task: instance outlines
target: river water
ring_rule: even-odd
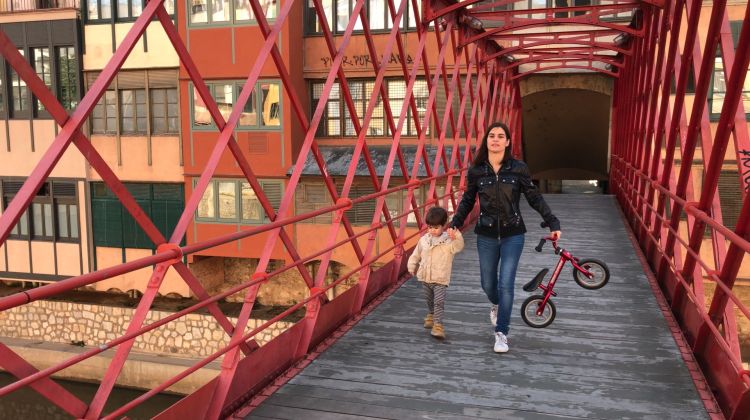
[[[72,417],[32,389],[24,388],[0,398],[0,419],[4,420],[17,419],[29,420],[36,419],[42,420],[57,419],[71,419]],[[155,396],[126,414],[131,419],[148,419],[162,411],[179,400],[180,396],[165,394]],[[56,382],[86,403],[90,403],[98,388],[96,384],[70,381],[56,380]],[[104,412],[106,414],[143,394],[145,392],[126,388],[115,388],[110,396]],[[14,381],[14,376],[0,371],[0,387],[10,384]]]

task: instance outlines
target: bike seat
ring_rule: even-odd
[[[545,268],[540,271],[534,278],[523,286],[523,290],[527,292],[532,292],[538,288],[541,284],[549,269]]]

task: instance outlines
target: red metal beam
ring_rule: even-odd
[[[587,70],[595,72],[602,73],[615,78],[619,78],[619,74],[615,72],[591,66],[570,65],[563,64],[561,65],[546,67],[539,68],[539,67],[531,69],[522,73],[517,74],[510,78],[513,81],[537,73],[549,70],[566,69],[570,69]]]

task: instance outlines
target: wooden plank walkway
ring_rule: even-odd
[[[533,250],[544,231],[538,227],[539,216],[524,203],[523,211],[529,230],[518,274],[510,335],[510,353],[494,354],[492,330],[489,320],[489,304],[480,287],[475,234],[466,233],[466,250],[457,256],[447,299],[445,321],[447,340],[435,341],[421,325],[426,310],[418,281],[411,279],[316,360],[249,415],[255,419],[454,419],[458,418],[535,419],[585,418],[608,419],[704,419],[708,416],[653,295],[624,228],[612,195],[547,195],[548,202],[563,224],[563,239],[561,245],[580,257],[600,258],[608,263],[612,276],[609,284],[600,290],[589,291],[578,287],[567,269],[556,287],[557,318],[552,325],[543,330],[528,328],[520,318],[520,305],[528,294],[520,288],[542,268],[552,267],[558,258],[547,248],[541,255]]]

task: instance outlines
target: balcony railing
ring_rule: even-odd
[[[0,13],[8,13],[26,11],[56,9],[79,8],[80,5],[79,0],[0,0]]]

